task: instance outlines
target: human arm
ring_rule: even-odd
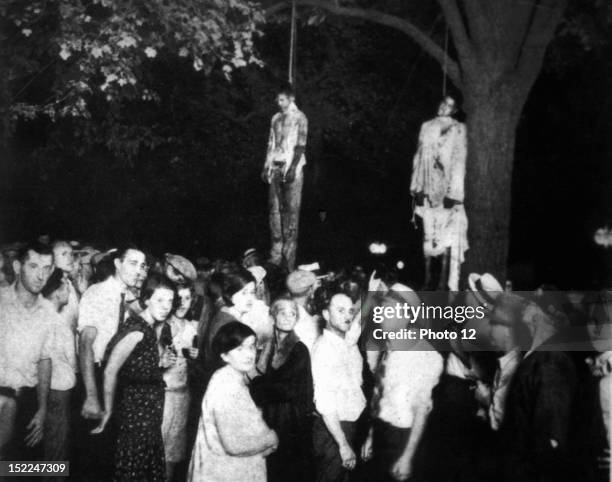
[[[467,138],[465,125],[458,123],[456,130],[451,158],[447,192],[444,201],[444,208],[449,208],[464,201],[464,186],[466,165],[467,149]]]
[[[272,164],[271,155],[274,149],[275,143],[274,122],[275,116],[272,120],[270,128],[269,135],[266,158],[262,171],[261,176],[262,181],[269,184],[271,180]]]
[[[324,423],[334,440],[338,446],[343,466],[347,469],[352,470],[356,464],[356,456],[343,431],[336,412],[331,411],[326,413],[321,414]]]
[[[391,473],[394,478],[401,481],[408,480],[412,473],[413,461],[414,455],[422,438],[428,417],[432,408],[431,399],[428,403],[420,403],[414,410],[414,418],[409,437],[402,453],[398,459],[393,465],[391,469]]]
[[[422,205],[424,200],[424,196],[423,192],[424,188],[424,178],[422,156],[422,151],[424,132],[424,125],[422,125],[419,134],[417,151],[413,158],[413,164],[411,181],[410,186],[410,190],[411,194],[415,199],[417,205]]]
[[[37,392],[38,409],[34,416],[29,423],[27,427],[28,431],[25,441],[27,446],[31,447],[37,445],[43,439],[44,423],[47,412],[47,403],[52,371],[52,363],[50,358],[46,358],[39,360],[37,367],[37,375],[38,379]]]
[[[301,343],[297,343],[284,364],[276,370],[268,372],[253,379],[250,386],[251,393],[256,404],[261,406],[267,403],[291,401],[299,397],[302,392],[305,384],[312,384],[311,364],[308,349]]]
[[[90,433],[97,434],[103,432],[112,415],[118,375],[119,371],[134,349],[144,336],[142,332],[138,331],[134,331],[129,333],[116,344],[111,353],[106,367],[104,371],[104,405],[105,409],[100,424]]]
[[[227,394],[227,397],[219,397],[213,409],[213,414],[220,441],[227,453],[234,456],[250,456],[259,454],[266,455],[278,447],[278,438],[275,432],[267,426],[249,394],[246,388]],[[232,399],[230,404],[226,398]]]
[[[307,140],[308,128],[308,121],[306,116],[302,113],[299,117],[298,122],[298,132],[296,145],[294,148],[294,152],[291,164],[285,176],[285,182],[292,183],[295,179],[296,171],[300,161],[305,153]]]
[[[103,414],[100,406],[94,372],[94,361],[93,344],[97,335],[96,327],[88,326],[82,329],[79,336],[79,364],[85,388],[86,395],[81,412],[81,416],[88,419],[99,418]]]

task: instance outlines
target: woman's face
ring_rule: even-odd
[[[236,370],[243,373],[248,372],[254,368],[256,356],[256,340],[255,336],[249,336],[243,340],[241,345],[228,352],[221,355],[222,360]]]
[[[146,300],[145,303],[148,311],[154,320],[158,322],[165,321],[168,317],[172,309],[174,297],[174,291],[164,287],[158,287],[153,293],[150,299]]]
[[[186,315],[190,308],[192,303],[192,296],[191,289],[187,288],[183,288],[178,291],[178,296],[180,304],[175,313],[178,318],[183,319]]]
[[[255,282],[249,282],[239,291],[234,294],[231,298],[233,306],[237,309],[238,312],[242,314],[247,312],[251,310],[253,306],[255,299]]]
[[[298,315],[295,303],[287,300],[278,301],[276,313],[274,319],[275,326],[279,331],[288,332],[292,331],[297,323]]]

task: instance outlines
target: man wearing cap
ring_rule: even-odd
[[[178,285],[184,284],[187,282],[194,283],[197,277],[197,273],[194,265],[187,259],[179,255],[168,253],[165,255],[164,270],[164,274],[171,280]]]
[[[296,303],[298,307],[298,320],[293,330],[307,347],[311,353],[315,343],[321,332],[316,319],[307,311],[306,306],[314,291],[317,281],[316,276],[312,272],[298,269],[289,274],[286,281],[286,285],[291,297]]]

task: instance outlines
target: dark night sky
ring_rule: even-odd
[[[113,166],[101,153],[99,169],[84,169],[79,159],[63,160],[50,178],[40,177],[44,169],[32,162],[22,163],[33,147],[47,143],[47,127],[43,122],[20,126],[13,151],[4,157],[0,222],[0,242],[23,239],[44,231],[60,236],[111,241],[127,236],[152,247],[155,252],[173,250],[195,255],[234,257],[251,245],[267,246],[266,187],[257,180],[266,139],[267,118],[273,111],[273,106],[245,132],[243,127],[235,147],[250,153],[246,173],[237,185],[214,187],[215,169],[230,169],[229,161],[238,155],[231,144],[217,146],[224,164],[214,169],[196,163],[184,166],[182,175],[196,178],[186,189],[169,178],[166,189],[182,191],[170,197],[153,188],[136,200],[121,193],[141,184],[139,170]],[[553,282],[562,287],[587,287],[602,273],[605,256],[593,245],[593,230],[612,221],[612,130],[610,85],[612,58],[609,51],[587,53],[578,61],[560,71],[545,69],[532,91],[519,126],[514,172],[510,272],[516,286],[527,288],[541,282]],[[322,141],[319,157],[311,155],[304,195],[301,235],[303,261],[308,261],[326,251],[338,262],[361,258],[369,241],[380,238],[392,244],[394,256],[405,260],[417,280],[420,262],[419,234],[410,227],[410,198],[406,192],[419,123],[431,116],[438,100],[441,79],[439,67],[402,36],[382,29],[367,27],[368,40],[347,62],[346,81],[373,91],[391,125],[370,119],[367,109],[355,120],[355,131],[342,149],[330,141]],[[382,176],[372,175],[365,164],[354,159],[355,154],[385,157],[385,145],[392,146]],[[300,104],[312,120],[326,107],[318,96],[304,94]],[[321,230],[316,211],[324,207],[329,213],[329,247],[316,245]],[[312,47],[315,56],[321,42],[315,29],[301,36],[301,49]],[[272,32],[262,53],[279,41]],[[357,130],[361,123],[373,129],[371,136]],[[314,67],[303,58],[302,72]],[[157,174],[165,179],[168,174],[162,165]],[[270,64],[285,62],[282,54]],[[374,70],[384,82],[368,75]],[[400,52],[390,47],[399,45],[406,49]],[[49,199],[57,207],[49,208]]]

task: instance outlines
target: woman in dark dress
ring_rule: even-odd
[[[229,273],[219,273],[214,275],[214,282],[219,291],[223,305],[212,318],[206,330],[202,344],[204,355],[204,364],[205,376],[204,385],[206,386],[212,375],[220,365],[218,358],[212,349],[212,341],[221,327],[233,321],[241,321],[242,316],[251,309],[255,300],[255,279],[249,271],[241,268]]]
[[[278,433],[279,443],[277,451],[267,457],[268,480],[273,482],[280,481],[309,481],[314,478],[311,472],[312,462],[312,415],[314,410],[311,365],[308,349],[299,339],[293,330],[298,318],[298,308],[295,302],[289,298],[281,298],[272,303],[271,314],[274,320],[274,337],[265,345],[258,362],[257,371],[262,374],[251,381],[251,394],[257,405],[263,408],[264,421]]]
[[[118,331],[109,343],[105,357],[104,388],[105,405],[108,409],[95,433],[102,432],[112,415],[119,431],[114,455],[115,467],[113,481],[166,481],[164,450],[161,430],[165,390],[161,369],[171,366],[176,360],[176,356],[167,350],[160,359],[159,346],[154,324],[165,321],[171,313],[175,296],[175,287],[169,279],[154,273],[146,281],[142,290],[141,301],[146,308],[139,316],[132,316],[120,325]]]

